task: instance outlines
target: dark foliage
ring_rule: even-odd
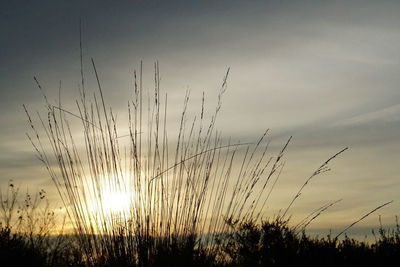
[[[221,238],[214,250],[208,250],[196,245],[195,238],[186,241],[176,240],[168,244],[161,244],[157,247],[148,247],[144,255],[135,259],[128,256],[112,257],[100,257],[88,265],[105,267],[114,266],[139,266],[144,267],[157,266],[199,266],[241,267],[266,266],[397,266],[400,253],[400,227],[389,231],[381,227],[375,243],[370,244],[352,239],[346,235],[343,240],[334,239],[329,236],[322,238],[311,238],[304,233],[296,234],[295,230],[288,225],[288,221],[277,219],[272,221],[267,221],[259,225],[249,222],[237,225],[232,233]],[[58,254],[56,260],[50,261],[49,257],[55,257],[43,248],[39,249],[32,246],[21,235],[13,234],[9,229],[3,228],[0,232],[0,250],[1,266],[84,266],[82,258],[78,255],[79,251],[71,242],[64,245],[62,252]]]
[[[8,228],[0,228],[0,258],[1,260],[0,265],[4,267],[13,266],[17,267],[34,266],[46,266],[46,259],[44,253],[38,249],[29,245],[29,243],[24,240],[23,236],[11,233],[11,230]]]
[[[344,240],[333,239],[329,236],[321,239],[308,237],[305,233],[297,235],[295,231],[288,226],[288,222],[283,220],[277,219],[278,220],[264,222],[261,226],[250,223],[246,223],[239,226],[237,230],[229,236],[229,240],[224,247],[223,251],[225,252],[228,262],[225,266],[318,266],[398,266],[398,259],[400,255],[399,229],[391,231],[386,231],[381,227],[379,231],[379,238],[374,244],[370,245],[345,236]]]

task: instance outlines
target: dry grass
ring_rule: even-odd
[[[92,61],[98,85],[98,93],[89,101],[86,95],[83,75],[81,97],[77,105],[78,113],[72,113],[81,119],[86,154],[79,153],[76,144],[77,137],[73,136],[67,117],[73,112],[66,112],[62,105],[51,105],[46,98],[48,118],[44,120],[40,119],[47,138],[52,148],[52,155],[44,149],[40,136],[27,112],[34,135],[30,138],[39,158],[46,166],[58,190],[74,226],[81,245],[89,263],[96,263],[100,254],[103,259],[119,258],[123,257],[141,265],[151,261],[153,251],[160,247],[169,247],[183,244],[191,249],[206,251],[215,249],[215,237],[230,230],[225,220],[239,222],[260,215],[267,199],[265,194],[270,180],[282,166],[281,161],[285,147],[277,157],[266,157],[268,146],[263,143],[266,132],[256,144],[224,143],[215,126],[227,85],[228,69],[219,91],[217,105],[209,123],[205,124],[203,99],[199,117],[188,124],[187,111],[190,94],[185,95],[178,134],[174,143],[170,141],[167,131],[167,95],[161,96],[158,63],[155,64],[155,81],[153,93],[145,93],[149,97],[145,100],[142,85],[142,69],[134,81],[133,100],[128,103],[129,147],[121,147],[115,117],[106,105],[96,67]],[[117,212],[108,212],[106,206],[105,191],[131,192],[128,208]],[[236,160],[238,148],[243,146],[247,149],[242,160],[239,174],[232,174],[232,166]]]
[[[92,66],[97,83],[97,91],[90,98],[87,94],[81,54],[81,80],[80,99],[76,101],[76,111],[64,109],[60,97],[57,104],[50,103],[44,93],[47,118],[38,117],[41,126],[40,131],[24,105],[32,132],[28,137],[36,151],[37,156],[47,169],[58,191],[74,229],[83,264],[87,266],[147,266],[224,265],[227,257],[226,250],[232,240],[245,227],[262,222],[266,205],[284,167],[284,154],[290,142],[289,138],[277,155],[269,155],[268,129],[255,143],[235,143],[230,140],[225,140],[217,130],[216,125],[223,97],[227,89],[228,69],[219,88],[216,105],[210,117],[206,117],[204,93],[197,117],[189,117],[189,91],[185,95],[178,128],[172,138],[169,129],[168,94],[161,91],[159,66],[157,61],[154,66],[154,85],[152,90],[144,90],[142,67],[134,73],[132,99],[127,102],[127,124],[122,126],[129,131],[129,135],[121,135],[112,108],[107,105],[96,66],[92,59]],[[275,220],[285,230],[291,208],[311,179],[329,170],[328,163],[344,152],[346,148],[332,156],[308,177],[288,205]],[[338,201],[324,205],[313,212],[292,229],[298,235],[323,212]],[[71,118],[80,120],[80,132],[73,131],[70,122]],[[118,202],[112,202],[109,195],[119,196]],[[35,78],[38,87],[42,91],[39,81]],[[8,206],[3,208],[7,214]]]

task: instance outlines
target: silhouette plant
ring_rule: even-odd
[[[292,265],[307,259],[306,250],[321,251],[334,260],[339,250],[337,239],[310,240],[306,235],[298,236],[313,220],[336,202],[326,204],[299,224],[297,228],[289,228],[288,212],[312,178],[330,170],[328,163],[347,149],[340,150],[326,161],[306,180],[281,216],[258,226],[265,214],[266,205],[284,166],[284,154],[292,138],[290,137],[276,156],[269,155],[268,129],[255,143],[237,143],[224,139],[216,129],[216,123],[227,87],[229,68],[226,73],[218,90],[217,103],[210,117],[206,118],[204,93],[197,117],[191,118],[188,113],[190,94],[186,92],[175,138],[171,138],[169,131],[168,94],[161,91],[159,66],[157,61],[154,66],[154,88],[147,91],[143,85],[142,63],[138,72],[134,72],[132,87],[132,99],[127,102],[127,121],[125,127],[129,134],[121,134],[113,109],[107,105],[97,68],[92,58],[91,62],[97,86],[97,92],[88,97],[81,57],[81,75],[80,98],[76,103],[76,111],[67,110],[62,104],[61,99],[53,105],[43,93],[46,106],[46,120],[39,115],[40,131],[24,105],[32,132],[28,136],[40,160],[47,169],[57,189],[75,231],[74,236],[80,249],[81,258],[86,266],[197,266],[213,265],[231,266],[277,266]],[[73,130],[69,120],[79,118],[81,130]],[[38,88],[43,92],[40,82],[35,78]],[[118,204],[111,199],[110,195],[118,198]]]
[[[54,211],[50,209],[50,205],[46,200],[46,193],[43,189],[33,195],[26,193],[24,198],[20,199],[19,190],[14,184],[10,179],[6,193],[0,192],[0,265],[5,267],[10,266],[68,266],[71,261],[77,266],[80,264],[80,254],[76,246],[71,238],[63,234],[63,229],[64,223],[58,224]]]

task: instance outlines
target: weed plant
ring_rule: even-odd
[[[68,266],[72,263],[75,265],[80,262],[80,253],[72,238],[63,233],[64,220],[58,220],[54,212],[46,198],[46,193],[43,189],[32,195],[27,192],[22,199],[19,190],[11,180],[7,189],[4,193],[0,190],[0,252],[1,266]]]

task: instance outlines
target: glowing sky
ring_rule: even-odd
[[[21,104],[25,104],[34,112],[43,108],[41,95],[33,80],[33,75],[38,77],[48,95],[54,99],[58,94],[58,84],[61,79],[65,105],[73,105],[80,79],[79,54],[79,17],[83,20],[83,35],[85,62],[89,86],[94,90],[93,71],[89,68],[90,56],[96,60],[107,98],[117,111],[123,114],[131,88],[132,72],[142,59],[148,87],[152,86],[152,64],[157,59],[160,63],[163,89],[169,92],[170,111],[179,115],[185,90],[190,88],[194,104],[205,90],[212,106],[215,93],[227,68],[231,68],[229,86],[218,126],[225,135],[237,140],[253,140],[267,128],[271,128],[272,151],[276,151],[291,134],[295,137],[288,151],[286,168],[274,196],[275,210],[286,206],[306,177],[327,158],[344,147],[349,146],[350,150],[331,164],[333,171],[314,180],[293,209],[295,218],[299,218],[328,201],[343,198],[342,202],[334,207],[313,224],[314,229],[338,229],[382,203],[391,200],[395,202],[369,218],[352,231],[356,233],[378,223],[377,215],[381,214],[385,225],[392,225],[400,207],[400,2],[396,1],[120,1],[16,1],[2,1],[0,8],[0,182],[2,190],[10,178],[23,188],[29,187],[32,191],[44,187],[56,198],[48,175],[34,155],[34,151],[24,134],[29,130]]]

